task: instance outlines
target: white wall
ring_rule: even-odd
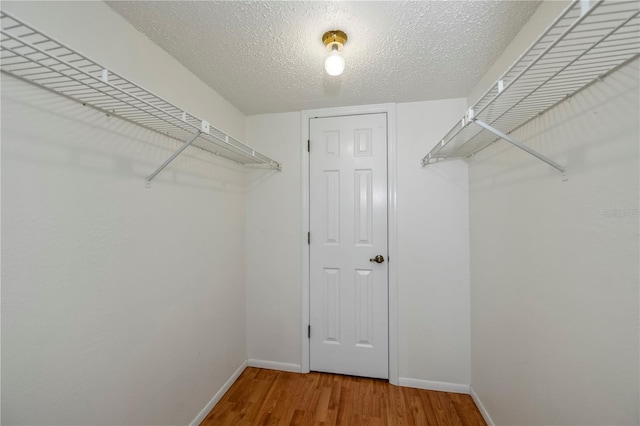
[[[467,170],[463,162],[444,163],[425,169],[420,167],[419,160],[465,109],[466,99],[402,104],[397,105],[398,219],[399,370],[401,378],[421,380],[417,385],[428,385],[424,380],[469,385],[469,314]],[[258,149],[267,149],[286,164],[283,172],[272,176],[265,175],[258,191],[250,191],[247,200],[247,225],[248,351],[250,359],[287,364],[283,367],[299,367],[301,361],[300,300],[300,267],[301,261],[300,244],[304,237],[300,230],[301,198],[301,168],[300,113],[249,116],[247,122],[247,142]],[[258,180],[263,172],[254,172],[252,180]]]
[[[236,166],[192,148],[156,178],[152,189],[145,189],[144,180],[180,143],[100,113],[3,74],[2,85],[2,424],[185,424],[191,421],[245,359],[245,272],[244,249],[245,172]],[[100,2],[64,3],[3,3],[2,7],[72,46],[243,139],[245,117]]]
[[[250,360],[278,362],[270,366],[300,371],[301,354],[300,332],[301,322],[301,278],[300,227],[302,205],[300,196],[301,186],[301,168],[300,113],[285,113],[251,116],[247,117],[247,142],[259,150],[267,151],[284,164],[282,172],[254,171],[248,174],[248,184],[246,220],[247,290],[247,353]]]
[[[529,146],[568,167],[569,182],[562,182],[558,172],[527,154],[500,142],[477,155],[470,163],[470,175],[472,387],[496,424],[565,424],[570,425],[635,424],[639,423],[639,262],[639,177],[640,101],[638,60],[550,111],[513,134]]]
[[[401,384],[409,384],[404,378],[468,385],[470,380],[469,265],[468,177],[466,163],[460,160],[443,162],[422,168],[419,161],[439,140],[459,118],[465,109],[466,99],[397,104],[398,222],[398,313],[399,335],[399,374]]]
[[[563,183],[555,169],[500,141],[470,161],[471,297],[471,385],[495,424],[639,424],[639,393],[638,388],[639,330],[638,175],[639,105],[637,61],[543,115],[513,134],[530,146],[569,168],[569,181]],[[567,2],[543,2],[539,9],[470,94],[468,100],[473,103],[563,10]]]

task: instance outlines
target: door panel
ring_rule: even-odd
[[[311,234],[310,255],[310,370],[383,378],[388,378],[388,281],[387,262],[376,263],[369,260],[377,255],[387,256],[387,139],[386,114],[376,114],[310,119],[310,230]]]

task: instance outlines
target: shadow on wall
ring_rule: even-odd
[[[569,181],[577,175],[571,173],[588,167],[600,167],[627,161],[637,161],[637,140],[640,127],[640,72],[639,61],[636,60],[561,103],[512,133],[515,138],[542,154],[567,167]],[[500,139],[470,160],[475,166],[485,171],[494,170],[493,174],[482,173],[482,177],[470,182],[475,191],[502,186],[510,186],[527,181],[544,180],[554,184],[562,184],[560,172]],[[636,140],[635,157],[629,155],[629,149],[616,149],[628,143],[629,139]]]
[[[426,175],[434,175],[438,177],[433,180],[445,182],[456,187],[463,192],[467,192],[467,187],[464,183],[460,182],[458,168],[454,168],[450,165],[444,163],[459,162],[464,162],[464,160],[456,159],[451,159],[438,162],[434,162],[427,166],[423,166],[417,162],[417,167],[420,167],[424,169]],[[425,177],[425,179],[429,179],[432,177]]]
[[[273,169],[263,170],[255,169],[257,170],[250,170],[247,176],[247,187],[246,189],[247,193],[251,192],[255,189],[259,187],[264,182],[268,180],[273,176],[278,173],[282,173],[281,171],[277,171]]]
[[[20,143],[4,143],[2,153],[4,158],[24,162],[37,162],[60,168],[74,168],[101,174],[139,179],[141,187],[145,185],[145,179],[183,143],[170,137],[104,113],[10,76],[2,75],[2,104],[4,111],[2,119],[2,137],[5,141],[13,139]],[[245,168],[241,165],[194,147],[189,147],[153,180],[152,185],[171,184],[230,193],[245,193]],[[8,129],[7,122],[17,123]]]

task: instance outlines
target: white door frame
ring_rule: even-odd
[[[309,110],[302,110],[301,115],[301,143],[303,148],[301,158],[302,198],[303,202],[301,226],[302,273],[301,310],[301,373],[308,373],[310,368],[308,328],[310,313],[309,247],[306,236],[310,229],[309,218],[310,209],[309,196],[309,154],[306,148],[309,137],[309,120],[313,118],[357,115],[362,114],[387,113],[387,161],[388,197],[388,247],[389,259],[388,268],[389,296],[388,300],[389,306],[389,382],[398,386],[398,345],[397,302],[397,253],[396,164],[396,103],[382,104]]]

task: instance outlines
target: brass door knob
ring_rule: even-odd
[[[370,260],[370,262],[384,263],[384,257],[381,255],[377,255],[373,258],[368,259]]]

